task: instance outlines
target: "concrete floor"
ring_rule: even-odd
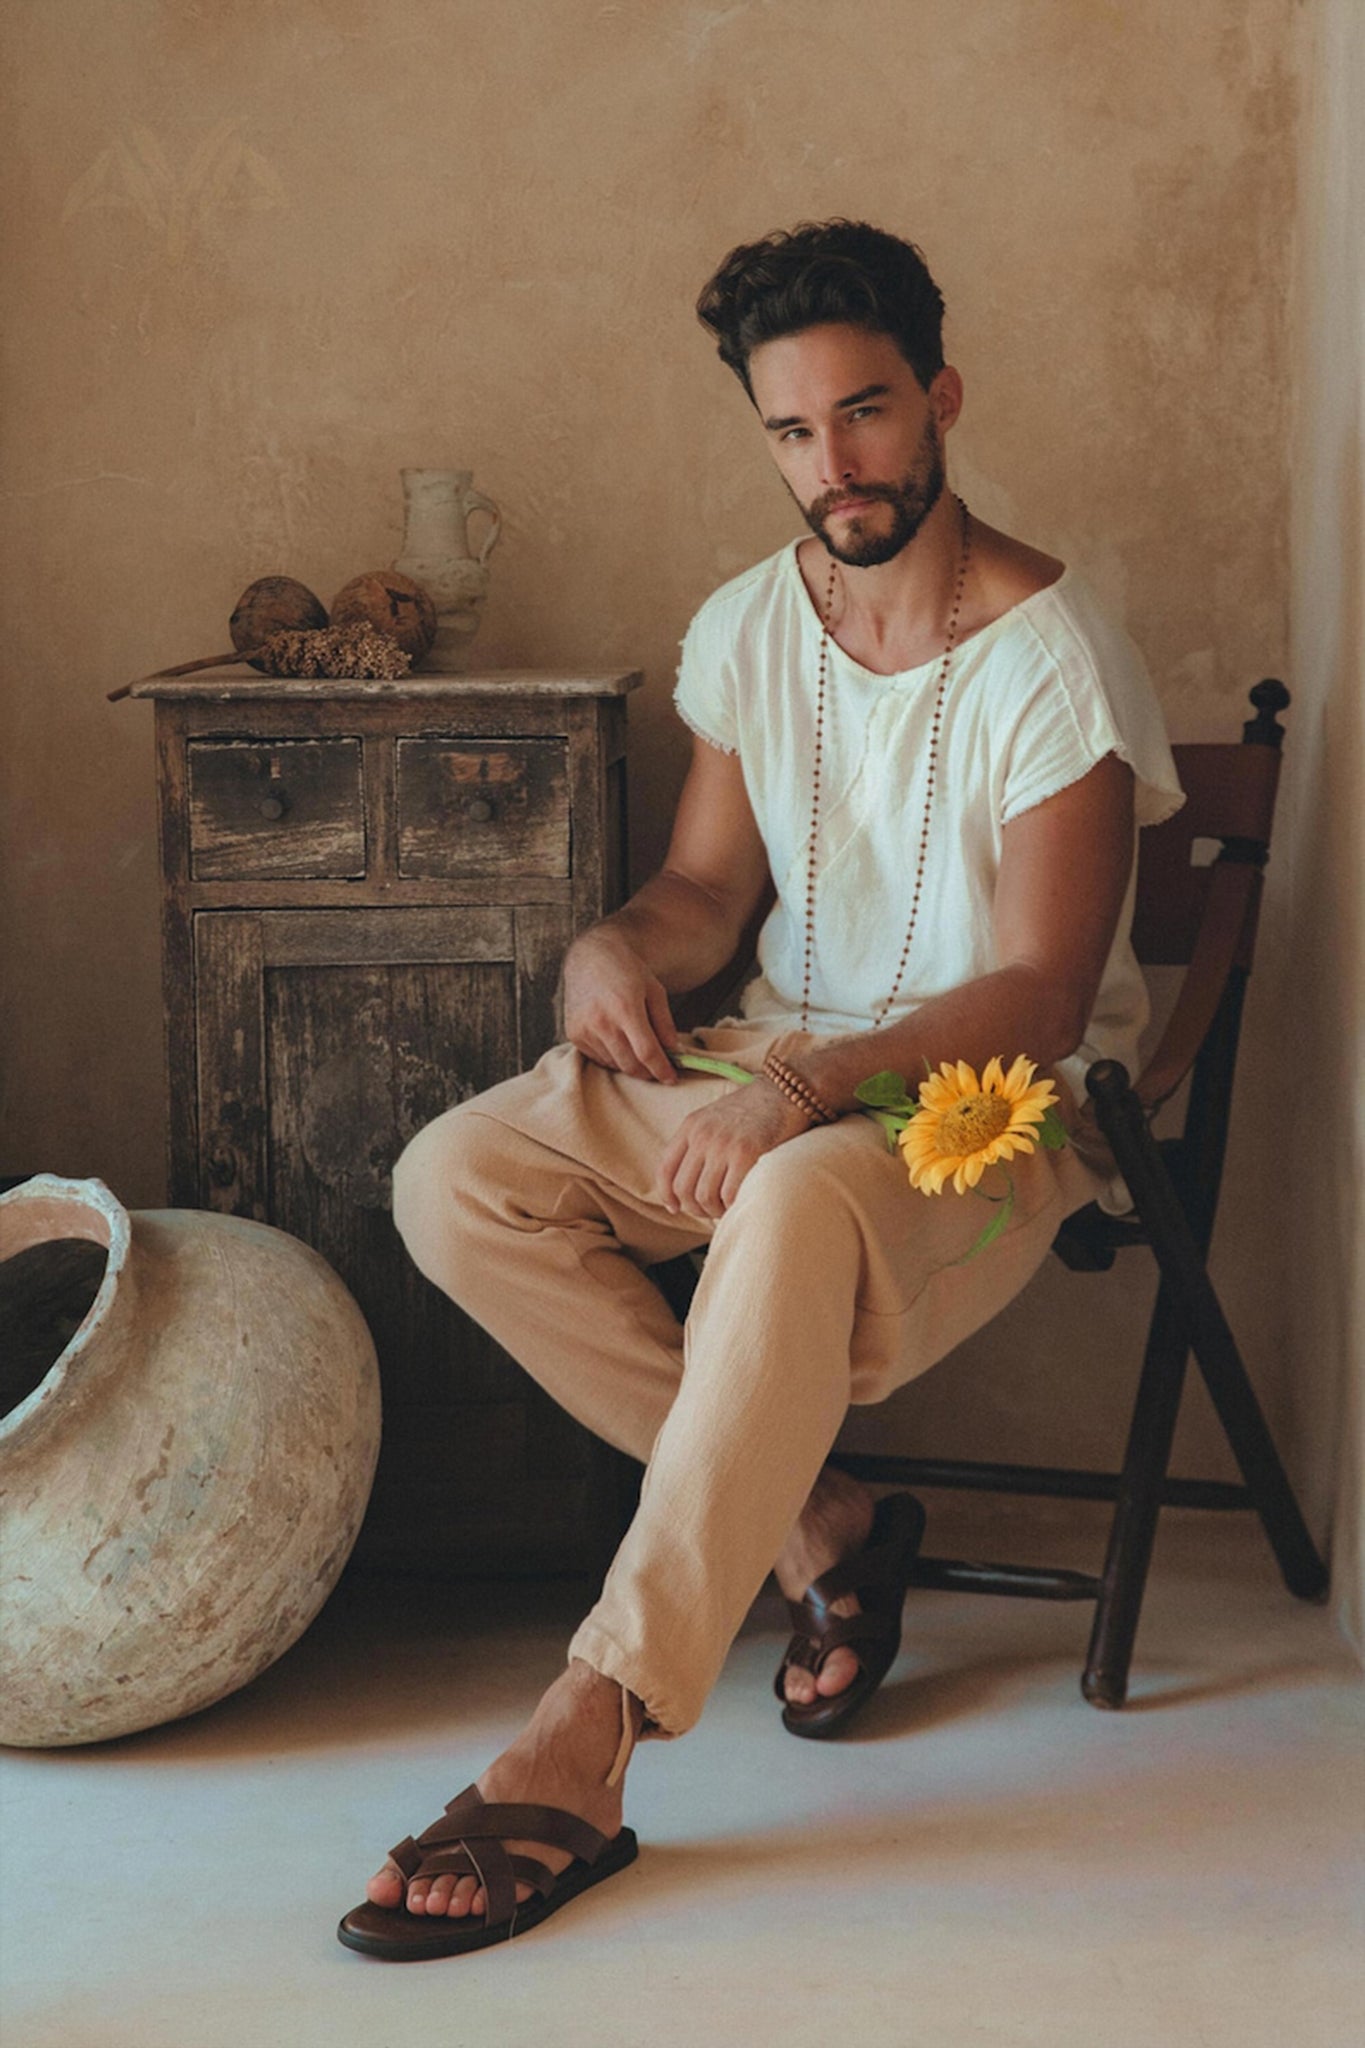
[[[774,1595],[757,1604],[700,1727],[682,1743],[644,1747],[632,1769],[626,1813],[642,1839],[641,1860],[522,1941],[469,1958],[397,1969],[348,1954],[332,1929],[388,1843],[426,1823],[510,1736],[557,1665],[585,1591],[572,1583],[495,1589],[361,1579],[345,1584],[303,1643],[246,1692],[187,1722],[89,1750],[4,1753],[0,2037],[6,2048],[392,2048],[428,2040],[447,2048],[588,2048],[821,2048],[844,2039],[883,2048],[1359,2048],[1365,2033],[1361,1844],[1365,1802],[1365,1692],[1325,1610],[1291,1601],[1246,1519],[1165,1516],[1130,1708],[1118,1716],[1087,1708],[1076,1689],[1089,1608],[928,1593],[910,1596],[903,1658],[856,1732],[835,1744],[800,1744],[782,1732],[768,1686],[784,1631]],[[948,1503],[931,1496],[931,1548],[1008,1556],[1039,1535],[1036,1507]],[[1032,1553],[1082,1565],[1095,1562],[1094,1509],[1047,1509],[1053,1532]]]

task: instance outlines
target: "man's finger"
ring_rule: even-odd
[[[632,1052],[648,1076],[662,1083],[669,1084],[677,1081],[678,1073],[646,1018],[633,1026],[627,1033]]]
[[[672,1017],[668,995],[661,982],[654,980],[645,985],[645,1000],[647,1016],[656,1037],[667,1054],[677,1049],[679,1032]]]

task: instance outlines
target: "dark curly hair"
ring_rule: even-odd
[[[739,378],[752,400],[747,358],[761,344],[826,322],[848,324],[890,335],[925,390],[944,365],[942,338],[943,299],[918,247],[865,223],[838,218],[822,223],[805,223],[732,250],[699,294],[697,316],[716,337],[719,354]]]

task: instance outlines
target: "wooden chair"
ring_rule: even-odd
[[[1280,765],[1280,713],[1290,700],[1283,683],[1266,679],[1249,693],[1257,715],[1244,725],[1242,744],[1177,746],[1174,751],[1187,802],[1174,818],[1141,834],[1134,946],[1143,965],[1185,968],[1177,1003],[1153,1055],[1135,1083],[1118,1062],[1098,1062],[1086,1076],[1094,1112],[1131,1193],[1133,1213],[1115,1218],[1092,1204],[1067,1220],[1053,1247],[1069,1269],[1090,1274],[1110,1269],[1119,1252],[1142,1247],[1154,1255],[1161,1274],[1121,1472],[1113,1473],[839,1453],[833,1461],[864,1479],[1116,1502],[1102,1575],[921,1557],[916,1584],[1097,1603],[1081,1690],[1096,1707],[1122,1707],[1159,1511],[1164,1504],[1220,1510],[1252,1507],[1259,1515],[1289,1591],[1304,1599],[1323,1594],[1328,1575],[1304,1523],[1206,1267],[1222,1176],[1244,995],[1252,959]],[[1189,1352],[1193,1352],[1242,1474],[1242,1485],[1169,1478],[1168,1467]],[[1157,1140],[1150,1121],[1189,1076],[1190,1089],[1181,1136]],[[1194,865],[1197,840],[1222,841],[1212,865]]]
[[[1122,1707],[1160,1506],[1256,1510],[1289,1590],[1302,1599],[1322,1595],[1328,1576],[1298,1508],[1206,1267],[1223,1168],[1244,994],[1251,966],[1280,765],[1281,728],[1276,714],[1290,702],[1282,682],[1266,679],[1249,693],[1257,715],[1244,725],[1242,744],[1177,746],[1174,752],[1187,803],[1170,821],[1141,833],[1134,944],[1143,965],[1184,967],[1179,997],[1155,1052],[1135,1083],[1116,1061],[1098,1062],[1086,1076],[1094,1112],[1132,1195],[1133,1213],[1115,1218],[1092,1204],[1067,1220],[1053,1248],[1073,1271],[1094,1274],[1111,1268],[1118,1253],[1142,1247],[1156,1257],[1160,1279],[1121,1472],[1115,1473],[835,1451],[830,1462],[867,1481],[1114,1501],[1104,1572],[1098,1577],[1074,1571],[921,1556],[911,1583],[928,1587],[1043,1598],[1094,1600],[1097,1609],[1081,1685],[1085,1698],[1098,1707]],[[1168,1466],[1189,1352],[1193,1352],[1244,1479],[1241,1485],[1168,1477]],[[1189,1076],[1190,1089],[1181,1137],[1157,1140],[1150,1120]],[[676,1308],[682,1308],[688,1278],[676,1263],[657,1271]],[[1222,841],[1212,865],[1192,863],[1195,841]]]

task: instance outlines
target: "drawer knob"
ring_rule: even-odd
[[[472,822],[483,823],[491,821],[494,815],[494,807],[491,801],[485,798],[477,798],[470,802],[467,809],[467,815]]]
[[[275,821],[284,817],[288,809],[288,799],[281,794],[262,798],[258,804],[259,815],[268,820]]]

